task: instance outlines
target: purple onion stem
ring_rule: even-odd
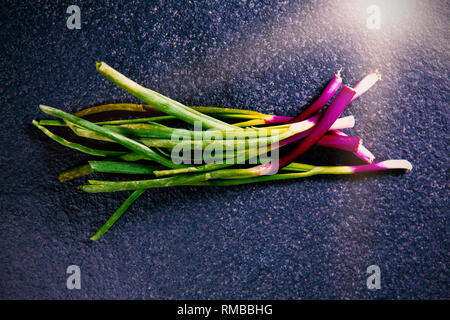
[[[330,81],[324,90],[318,98],[305,110],[289,122],[298,122],[306,119],[324,107],[331,99],[334,95],[339,89],[342,84],[342,79],[340,75],[340,69]]]
[[[277,161],[272,161],[266,164],[261,165],[256,169],[260,170],[260,175],[274,174],[281,168],[289,164],[313,146],[329,129],[342,113],[346,107],[351,101],[356,92],[355,90],[347,86],[344,86],[339,92],[328,108],[325,110],[323,115],[319,121],[311,130],[310,134],[303,139],[294,149],[282,157]]]
[[[317,141],[316,145],[319,146],[338,149],[352,152],[356,152],[360,148],[362,141],[360,138],[349,136],[328,135],[324,135]]]
[[[374,161],[375,157],[366,147],[361,144],[357,150],[353,152],[354,155],[363,161],[370,164]],[[339,130],[330,130],[331,133],[335,135],[344,137],[349,136],[343,132]]]
[[[330,128],[330,130],[338,130],[338,128],[342,129],[351,128],[355,125],[355,120],[353,116],[345,116],[347,117],[340,118],[336,120]],[[310,134],[312,130],[312,128],[305,131],[292,136],[279,142],[279,147],[283,147],[284,146],[300,140],[304,138]],[[316,124],[320,118],[320,114],[315,116],[307,120],[311,121]]]
[[[402,169],[409,170],[413,169],[411,163],[406,160],[387,160],[385,161],[381,161],[381,162],[363,165],[355,166],[350,166],[351,170],[352,168],[352,173],[375,171],[390,169]]]
[[[269,116],[264,118],[263,120],[266,125],[271,124],[290,123],[291,120],[295,118],[287,116],[271,115]]]

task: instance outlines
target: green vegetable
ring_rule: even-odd
[[[178,186],[230,186],[269,181],[287,180],[320,175],[352,174],[362,172],[393,169],[411,169],[412,165],[407,160],[391,160],[357,166],[317,166],[293,162],[297,156],[315,145],[338,148],[352,152],[363,159],[374,159],[369,151],[359,152],[361,139],[347,136],[339,130],[354,126],[353,116],[337,119],[347,104],[371,87],[380,78],[378,73],[371,74],[358,83],[354,90],[345,85],[327,109],[313,115],[317,111],[323,108],[340,86],[340,82],[336,82],[332,89],[328,88],[318,104],[307,110],[312,117],[300,122],[295,122],[295,118],[284,116],[263,114],[255,111],[229,108],[205,107],[189,107],[138,84],[104,63],[97,63],[97,70],[113,83],[142,100],[145,104],[120,103],[94,106],[72,114],[44,105],[39,106],[42,111],[61,120],[33,120],[33,124],[51,139],[65,146],[90,155],[105,157],[64,171],[57,178],[62,182],[98,173],[111,174],[144,175],[145,179],[122,181],[108,181],[91,179],[79,189],[89,193],[132,191],[130,195],[98,231],[89,239],[98,241],[121,216],[147,189]],[[84,139],[110,144],[126,150],[104,150],[69,141],[51,132],[47,127],[64,127]],[[81,117],[113,111],[144,113],[148,111],[156,112],[156,116],[131,119],[118,119],[95,122],[89,121]],[[160,122],[177,119],[205,130],[192,130],[164,125]],[[277,154],[279,149],[299,141],[298,145],[280,158],[264,157],[269,152]],[[194,163],[182,163],[184,155],[180,157],[180,151],[194,152]],[[231,120],[237,119],[246,120],[233,125],[218,119]],[[353,93],[343,100],[342,94]],[[258,164],[250,168],[244,164]]]

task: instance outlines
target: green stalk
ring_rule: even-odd
[[[64,182],[83,176],[91,174],[95,172],[111,173],[126,174],[153,174],[154,169],[155,171],[159,167],[135,163],[122,162],[118,161],[89,161],[88,164],[81,165],[74,168],[69,169],[62,172],[58,175],[58,179],[60,182]]]
[[[135,119],[115,120],[106,121],[96,122],[96,124],[103,125],[116,125],[125,124],[144,123],[161,121],[177,119],[173,116],[155,116],[153,117],[141,118]]]
[[[146,180],[124,181],[120,182],[110,181],[96,181],[98,180],[89,181],[90,185],[85,185],[78,187],[82,190],[90,193],[109,192],[165,187],[184,185],[205,186],[228,186],[267,181],[284,180],[307,177],[315,175],[328,174],[336,175],[337,174],[350,174],[354,173],[349,166],[334,166],[330,167],[322,166],[315,166],[313,169],[303,172],[268,175],[262,175],[260,168],[236,169],[225,169],[196,174],[188,174],[173,176],[172,177]]]
[[[84,164],[68,170],[66,170],[62,172],[58,175],[58,179],[60,182],[64,182],[83,176],[88,175],[94,172],[94,170],[88,165],[90,164]]]
[[[241,119],[262,119],[271,115],[264,114],[254,111],[242,109],[214,107],[194,106],[190,108],[196,111],[208,114],[214,117],[236,118]],[[86,108],[73,114],[76,116],[81,117],[105,112],[118,111],[145,112],[149,110],[154,111],[159,111],[158,109],[150,105],[146,105],[129,103],[117,103],[113,104],[107,104]],[[93,123],[100,125],[105,125],[141,123],[145,123],[151,121],[160,121],[176,119],[175,116],[167,115],[162,116],[156,116],[143,118],[119,120],[115,120],[95,122]],[[65,122],[57,120],[41,120],[38,124],[46,126],[66,126]]]
[[[355,172],[348,166],[314,166],[298,163],[290,163],[293,165],[291,167],[287,166],[284,169],[291,171],[302,171],[300,172],[279,174],[258,176],[252,177],[251,178],[237,179],[233,178],[229,180],[205,181],[194,185],[201,186],[229,186],[260,182],[271,181],[286,180],[309,177],[316,175],[333,175],[354,174]],[[308,168],[310,170],[303,170]]]
[[[132,193],[122,204],[113,214],[107,221],[90,239],[90,240],[95,241],[101,238],[111,227],[122,215],[130,206],[131,204],[145,192],[145,189],[140,189],[142,190],[137,190]]]
[[[74,114],[79,117],[100,113],[114,111],[129,111],[136,112],[157,111],[161,111],[155,107],[151,105],[128,103],[115,103],[113,104],[107,104],[86,108]],[[228,108],[216,107],[194,106],[189,107],[196,111],[201,113],[212,114],[232,114],[253,115],[257,117],[264,117],[269,116],[255,111],[242,109]]]
[[[203,150],[206,148],[215,149],[219,148],[225,151],[233,150],[234,151],[239,151],[247,149],[251,146],[274,144],[285,138],[281,135],[274,136],[259,138],[232,140],[189,140],[179,141],[166,139],[146,138],[139,138],[138,141],[149,147],[156,147],[170,149],[177,147],[181,149],[189,149],[193,151],[198,150]]]
[[[107,104],[86,108],[81,110],[73,114],[74,115],[78,117],[83,117],[89,115],[105,112],[118,111],[144,112],[146,112],[147,111],[145,105],[128,103],[117,103],[113,104]]]
[[[81,127],[92,131],[103,136],[112,140],[135,152],[143,155],[147,158],[163,165],[170,168],[179,168],[183,166],[176,165],[171,161],[160,155],[146,146],[139,143],[131,139],[107,129],[109,128],[102,127],[83,119],[72,115],[60,110],[50,107],[41,105],[40,107],[42,111],[53,116],[61,118]]]
[[[173,116],[155,116],[153,117],[131,119],[115,120],[92,122],[98,125],[114,125],[129,124],[144,123],[171,120],[178,119]],[[57,120],[40,120],[39,123],[40,125],[51,126],[66,126],[65,122]],[[249,117],[246,115],[240,116],[240,114],[232,114],[228,115],[222,114],[217,114],[220,117],[226,117],[233,118],[246,119]],[[239,124],[239,127],[242,127],[260,124],[258,118],[254,121],[258,121],[258,123],[243,125]],[[216,116],[216,113],[211,115]]]
[[[158,177],[171,175],[175,175],[189,173],[194,173],[205,172],[222,169],[235,165],[236,160],[244,156],[244,162],[250,159],[250,155],[257,156],[263,153],[270,151],[273,147],[264,146],[262,147],[241,150],[237,150],[236,154],[235,154],[230,157],[225,156],[225,158],[220,161],[216,161],[197,166],[188,166],[183,168],[171,169],[155,170],[154,175]],[[276,141],[274,147],[276,148],[280,147]],[[203,159],[203,161],[211,161],[216,159]]]
[[[133,152],[129,152],[129,153],[122,155],[119,157],[121,160],[134,162],[135,161],[144,160],[148,160],[141,154],[140,154]]]
[[[197,132],[180,129],[180,134],[185,134],[185,140],[181,141],[155,138],[138,138],[133,140],[140,142],[148,147],[153,147],[171,149],[175,147],[184,148],[189,148],[193,150],[204,150],[206,147],[215,149],[220,148],[227,151],[231,150],[238,151],[247,149],[250,145],[262,145],[271,144],[288,137],[290,135],[281,136],[279,135],[265,136],[258,138],[244,139],[254,136],[261,136],[264,131],[248,130],[237,131],[237,140],[232,139],[226,140],[214,140],[208,139],[205,132]],[[136,136],[155,136],[171,138],[176,129],[165,127],[146,125],[155,128],[152,130],[146,129],[122,127],[106,126],[110,130],[125,136],[135,135]],[[74,133],[81,137],[103,141],[114,142],[114,141],[92,131],[78,127],[67,121],[67,125],[71,128]],[[233,131],[225,132],[227,136],[234,137]],[[194,140],[200,138],[201,135],[204,140]],[[287,129],[282,130],[282,132],[287,133]],[[221,131],[214,131],[221,135]],[[267,133],[272,133],[269,129]]]
[[[269,175],[240,179],[209,181],[200,182],[193,185],[198,186],[230,186],[261,182],[272,181],[285,180],[302,178],[309,177],[314,175],[323,174],[328,174],[326,173],[322,173],[318,171],[314,171],[310,171],[304,172]]]
[[[264,114],[263,114],[259,112],[250,110],[222,107],[214,107],[196,106],[192,106],[191,108],[197,111],[202,113],[213,114],[235,114],[252,115],[260,117],[264,117],[268,115]]]
[[[31,123],[38,128],[51,139],[65,146],[82,152],[88,154],[96,156],[104,156],[102,157],[111,156],[117,156],[124,155],[128,152],[116,151],[102,150],[90,148],[77,143],[71,142],[61,137],[56,135],[50,131],[46,128],[42,126],[35,120]]]
[[[247,121],[235,123],[233,125],[240,127],[245,127],[261,125],[265,125],[265,121],[262,119],[252,119]]]
[[[101,181],[91,180],[89,181],[90,185],[83,185],[79,187],[82,190],[90,193],[122,191],[127,190],[132,190],[154,188],[175,186],[180,185],[195,185],[196,183],[213,179],[232,178],[246,178],[254,176],[257,173],[251,168],[247,169],[225,169],[203,173],[180,175],[165,178],[146,180],[141,180],[117,182],[111,181]]]
[[[255,114],[233,114],[223,113],[221,114],[220,114],[222,118],[239,119],[255,119]],[[256,119],[261,119],[261,117],[259,115]]]
[[[170,139],[176,129],[164,126],[165,127],[155,125],[147,124],[124,124],[126,125],[116,126],[106,125],[106,127],[112,131],[116,132],[123,135],[137,137],[148,137],[163,138]],[[188,136],[190,131],[190,130],[181,129],[177,129],[179,133]]]
[[[130,163],[115,161],[89,161],[89,166],[92,172],[115,173],[124,174],[143,174],[141,175],[149,174],[153,174],[153,171],[158,167],[152,166],[136,163]]]
[[[159,110],[167,114],[172,115],[191,124],[197,122],[201,122],[204,127],[226,130],[236,129],[238,128],[201,113],[178,102],[162,95],[152,90],[146,88],[138,84],[117,71],[103,62],[96,63],[97,71],[107,78],[109,80],[128,92],[147,103],[153,106]]]
[[[67,126],[67,125],[64,121],[56,120],[41,120],[37,123],[40,125],[45,126]]]
[[[300,163],[293,162],[288,165],[282,168],[281,170],[290,171],[308,171],[314,169],[316,166]]]
[[[272,140],[272,145],[268,146],[266,145],[262,147],[257,148],[256,155],[252,151],[256,148],[241,150],[237,150],[237,154],[233,158],[238,158],[244,156],[244,160],[247,161],[250,157],[252,155],[258,156],[263,153],[267,152],[275,148],[279,148],[279,142],[292,136],[307,130],[313,126],[314,124],[304,121],[304,122],[288,125],[289,130],[288,130],[277,136],[279,138],[273,141]],[[225,163],[208,163],[203,165],[197,166],[189,166],[182,168],[172,169],[166,170],[157,170],[153,173],[158,177],[163,176],[180,174],[184,173],[199,172],[203,172],[221,169],[234,165],[236,163],[233,161],[225,161]]]
[[[241,139],[272,136],[286,132],[292,127],[290,126],[279,128],[262,128],[256,129],[252,128],[248,128],[236,130],[211,130],[201,131],[173,128],[165,126],[145,124],[139,123],[141,124],[127,124],[119,126],[105,126],[118,133],[125,135],[129,135],[137,137],[158,137],[171,139],[174,134],[192,139],[208,140],[213,136],[220,136],[226,139],[231,138]],[[304,131],[310,127],[306,125]]]
[[[152,174],[157,167],[147,165],[116,161],[89,161],[89,163],[84,165],[78,166],[72,169],[66,170],[59,174],[58,178],[60,182],[64,182],[86,175],[96,172],[128,174]],[[281,169],[287,171],[307,171],[312,170],[315,166],[299,163],[292,163]]]
[[[114,142],[114,141],[101,135],[89,130],[79,127],[68,121],[65,121],[66,125],[77,135],[81,137],[90,139],[95,140],[110,142]]]
[[[247,148],[248,144],[253,143],[256,141],[260,141],[264,144],[263,140],[254,139],[248,140],[239,140],[235,141],[225,140],[219,140],[205,141],[199,140],[179,141],[175,141],[166,139],[144,138],[140,138],[138,141],[142,142],[145,146],[172,149],[176,147],[182,148],[188,148],[192,151],[196,151],[203,150],[207,147],[215,149],[220,148],[224,150],[235,150],[233,151],[243,150]]]

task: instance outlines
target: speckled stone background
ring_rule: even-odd
[[[448,1],[243,1],[69,1],[1,2],[0,7],[0,147],[0,298],[53,299],[329,299],[415,299],[450,298],[449,282],[448,123],[449,82]],[[126,197],[126,193],[86,194],[75,188],[85,179],[60,184],[56,178],[58,173],[91,157],[55,144],[30,124],[33,118],[46,118],[37,107],[41,103],[71,111],[107,102],[138,101],[97,74],[94,61],[104,61],[139,82],[188,105],[228,106],[293,116],[314,99],[336,71],[341,68],[344,82],[351,85],[376,68],[384,78],[344,113],[356,116],[356,128],[346,131],[361,138],[378,159],[405,158],[414,164],[413,172],[339,177],[324,177],[278,183],[207,189],[190,187],[148,191],[98,243],[87,241]],[[352,155],[315,149],[298,160],[317,163],[360,163]],[[66,290],[66,268],[73,263],[81,267],[82,290]],[[373,263],[381,267],[381,290],[371,291],[366,288],[366,268]],[[82,30],[68,30],[66,8],[73,3],[81,7]],[[377,3],[381,9],[381,30],[371,30],[366,27],[368,5]]]

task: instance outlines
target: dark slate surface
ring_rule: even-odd
[[[127,299],[210,298],[300,299],[315,298],[449,298],[448,163],[448,1],[382,1],[382,29],[366,29],[366,7],[378,1],[244,1],[115,1],[106,3],[50,1],[30,2],[2,1],[0,11],[0,93],[1,117],[0,298],[62,299],[123,298]],[[95,62],[102,60],[147,86],[189,105],[231,106],[293,116],[318,94],[335,71],[342,67],[345,84],[354,84],[368,72],[378,68],[384,79],[345,112],[356,116],[356,128],[347,131],[362,138],[378,159],[405,158],[413,162],[414,170],[408,174],[364,175],[356,177],[324,177],[298,181],[213,189],[185,188],[148,191],[101,241],[92,244],[87,240],[127,196],[123,193],[88,195],[76,189],[82,180],[61,184],[55,178],[59,172],[90,157],[57,145],[31,125],[32,118],[44,118],[37,106],[41,103],[71,111],[111,101],[137,101],[95,73]],[[66,290],[66,268],[73,263],[82,267],[82,290]],[[305,155],[302,161],[359,163],[351,156],[318,151],[320,156]],[[373,263],[381,266],[382,290],[371,291],[366,288],[366,268]],[[66,10],[69,4],[81,5],[82,30],[66,29]]]

